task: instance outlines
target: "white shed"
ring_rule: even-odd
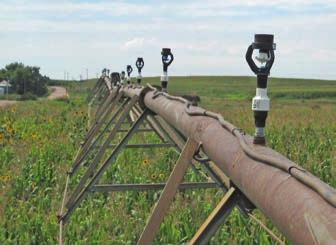
[[[4,93],[6,93],[8,89],[10,92],[10,89],[12,86],[9,81],[5,80],[4,80],[0,82],[0,89],[2,89]]]

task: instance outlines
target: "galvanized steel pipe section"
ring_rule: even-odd
[[[191,116],[186,113],[184,104],[180,102],[169,99],[163,96],[154,97],[154,91],[148,91],[143,98],[145,106],[159,115],[172,125],[184,135],[202,143],[203,150],[246,196],[278,227],[289,240],[296,244],[336,244],[336,209],[329,204],[313,190],[298,181],[282,170],[254,160],[244,154],[236,137],[222,127],[218,121],[212,118],[204,116]],[[290,164],[289,160],[283,156],[269,148],[255,145],[252,144],[252,138],[246,135],[246,139],[254,150],[262,154],[274,157]],[[129,87],[121,89],[130,96],[140,94],[141,88],[134,89]]]

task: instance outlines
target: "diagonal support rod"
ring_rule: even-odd
[[[93,139],[103,125],[104,121],[105,121],[107,116],[112,112],[112,108],[113,108],[120,98],[120,95],[117,95],[116,99],[113,102],[111,106],[111,109],[108,109],[108,112],[107,112],[102,120],[94,123],[91,127],[85,138],[84,142],[81,145],[80,150],[79,148],[79,153],[76,157],[70,171],[69,172],[71,176],[72,176],[78,167],[83,158],[83,155],[85,155],[90,147]]]
[[[223,189],[227,191],[230,186],[230,179],[211,161],[206,163],[202,164],[202,167],[205,171],[210,177],[212,179]],[[184,142],[185,144],[184,139],[180,136],[176,130],[160,117],[157,116],[152,118],[165,130],[163,130],[167,135],[167,136],[170,140],[171,141],[175,143],[179,151],[183,148]],[[193,164],[192,167],[195,172],[195,168]]]
[[[96,145],[103,137],[111,126],[115,120],[124,109],[124,107],[127,103],[130,100],[125,100],[114,113],[111,118],[109,122],[107,123],[102,131],[96,138],[93,142],[85,151],[81,151],[81,154],[77,157],[76,157],[72,168],[70,172],[71,176],[73,175],[79,166],[80,164],[87,156]]]
[[[110,143],[114,138],[117,133],[117,131],[120,127],[122,123],[126,118],[129,112],[137,101],[138,97],[134,96],[124,109],[121,115],[116,122],[116,124],[107,138],[104,143],[99,150],[90,164],[82,178],[70,197],[66,205],[66,207],[70,207],[75,198],[80,192],[84,186],[87,181],[93,173],[93,172],[97,167]]]
[[[154,121],[153,122],[153,117],[150,115],[148,115],[146,119],[151,129],[152,128],[156,134],[160,139],[163,142],[165,142],[165,134],[163,129]],[[139,106],[135,105],[135,106],[134,110],[137,115],[141,115],[140,114],[142,110]]]
[[[186,143],[184,148],[180,155],[172,172],[151,215],[143,232],[140,237],[137,244],[140,245],[145,245],[152,244],[155,236],[169,208],[170,204],[171,204],[180,184],[181,183],[195,153],[199,147],[199,143],[189,138]]]
[[[81,202],[89,193],[92,187],[98,182],[102,175],[106,170],[109,165],[113,163],[119,154],[123,149],[138,128],[142,123],[144,119],[145,119],[149,112],[148,110],[145,110],[133,125],[131,129],[129,131],[123,138],[119,144],[113,151],[109,158],[105,160],[105,161],[88,183],[76,198],[72,204],[64,214],[60,217],[59,221],[61,222],[62,220],[63,224],[65,224],[74,210],[78,207]]]
[[[226,219],[229,215],[234,207],[238,204],[239,200],[239,194],[234,187],[231,187],[225,195],[205,221],[201,226],[189,243],[189,245],[204,245],[209,244],[210,240],[216,232],[220,226],[224,223]]]
[[[85,138],[85,141],[86,143],[93,133],[94,134],[96,131],[98,127],[98,130],[106,119],[109,114],[114,110],[114,108],[120,99],[122,95],[122,93],[119,93],[117,94],[114,93],[110,95],[108,99],[108,104],[104,105],[101,115],[97,118],[95,120],[89,130]]]

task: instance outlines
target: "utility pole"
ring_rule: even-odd
[[[86,68],[86,80],[89,80],[88,73],[88,68]]]
[[[8,99],[8,94],[9,90],[8,92],[9,86],[9,77],[7,80],[7,85],[6,83],[7,87],[6,91],[7,93],[7,101]]]

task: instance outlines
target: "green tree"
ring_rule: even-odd
[[[8,64],[5,68],[0,70],[0,79],[9,79],[11,85],[13,90],[18,94],[22,95],[26,93],[30,93],[39,96],[45,95],[47,92],[47,83],[50,79],[46,76],[42,76],[40,73],[40,68],[33,66],[26,66],[22,63],[15,62],[15,63]]]

